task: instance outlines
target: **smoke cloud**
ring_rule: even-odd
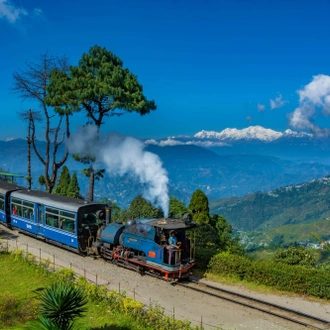
[[[289,124],[295,128],[300,129],[307,129],[319,136],[329,136],[329,129],[323,129],[318,126],[314,122],[317,116],[330,116],[330,76],[321,74],[313,77],[312,81],[297,92],[299,96],[299,105],[293,113],[289,114]],[[321,112],[316,110],[320,108]]]
[[[97,127],[93,125],[87,125],[70,137],[67,141],[67,145],[69,152],[78,154],[82,157],[94,157],[95,159],[93,166],[97,167],[101,166],[105,166],[108,173],[117,175],[132,174],[139,178],[139,180],[146,188],[142,196],[162,209],[166,218],[169,210],[168,181],[167,171],[162,167],[162,163],[159,156],[144,150],[146,145],[142,142],[134,137],[122,135],[115,132],[110,132],[106,138],[102,138],[97,131]]]

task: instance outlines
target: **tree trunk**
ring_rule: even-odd
[[[94,190],[95,176],[94,171],[92,167],[90,167],[89,172],[89,176],[90,180],[89,185],[89,195],[88,200],[92,202],[93,200],[94,202]]]
[[[28,189],[31,190],[32,183],[31,168],[31,120],[32,120],[30,116],[29,120],[28,131],[27,143],[28,143],[27,157],[28,163],[28,175],[27,179],[28,183]],[[31,110],[29,110],[29,113],[31,117],[31,111]]]

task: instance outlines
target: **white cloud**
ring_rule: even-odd
[[[286,101],[282,99],[282,95],[280,94],[279,96],[274,99],[276,100],[271,99],[270,102],[270,106],[271,110],[273,110],[277,108],[279,108],[283,106],[285,106],[283,105],[289,101]]]
[[[248,115],[247,114],[246,119],[247,121],[251,123],[252,121],[252,117]]]
[[[313,105],[322,106],[324,103],[324,98],[330,95],[330,76],[321,74],[319,75],[313,76],[313,80],[302,89],[298,91],[298,92],[300,99],[299,98],[300,103],[305,102],[309,102],[315,104]]]
[[[160,141],[158,145],[161,146],[169,146],[182,145],[186,143],[172,139],[166,139],[168,140],[164,140]]]
[[[265,109],[265,105],[263,104],[259,104],[258,102],[257,106],[257,110],[260,112],[263,112]]]
[[[35,8],[33,11],[34,16],[42,16],[43,13],[41,9],[39,8]]]
[[[158,142],[157,141],[153,139],[148,139],[150,140],[146,140],[144,143],[148,145],[148,144],[157,145],[158,145]]]
[[[185,144],[189,145],[187,144],[195,145],[203,147],[216,147],[231,146],[227,143],[214,141],[191,141]]]
[[[183,141],[172,139],[174,138],[167,138],[169,139],[157,141],[153,139],[147,140],[143,143],[148,144],[157,145],[161,147],[169,146],[186,145],[194,145],[204,147],[216,147],[228,146],[228,144],[223,142],[214,141],[210,141],[206,140],[207,141],[193,140]]]
[[[294,127],[300,129],[308,129],[313,132],[319,135],[328,135],[329,131],[328,129],[322,129],[314,123],[315,117],[320,115],[320,113],[316,112],[316,108],[320,108],[324,116],[330,116],[330,76],[322,74],[314,76],[313,77],[312,81],[301,89],[297,91],[299,98],[299,105],[294,111],[294,112],[288,115],[289,119],[289,124]]]
[[[157,145],[162,147],[167,146],[183,145],[187,143],[170,138],[165,139],[167,140],[162,140],[158,141],[154,139],[150,139],[145,141],[144,143],[148,145]]]
[[[0,0],[0,19],[2,18],[7,19],[7,21],[11,23],[15,23],[21,16],[25,16],[29,14],[28,13],[24,8],[20,8],[11,3],[9,0]]]

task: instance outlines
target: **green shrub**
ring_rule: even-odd
[[[92,301],[97,301],[102,300],[107,298],[107,291],[108,291],[106,286],[101,286],[88,282],[83,276],[79,276],[76,281],[75,284],[77,287],[81,288],[87,297]]]
[[[211,259],[217,252],[217,250],[213,248],[205,248],[199,247],[197,248],[196,249],[196,253],[195,258],[196,264],[199,269],[205,270],[207,267]]]
[[[310,249],[306,249],[305,247],[301,246],[297,247],[291,246],[289,248],[285,249],[279,249],[275,252],[274,261],[284,263],[288,265],[297,265],[314,267],[316,264],[316,259],[314,255],[312,254]]]
[[[229,276],[256,283],[270,286],[282,291],[286,291],[315,296],[321,298],[330,299],[330,290],[329,286],[330,280],[330,273],[323,270],[308,267],[287,265],[288,264],[272,261],[254,261],[242,256],[232,255],[228,253],[220,253],[213,257],[209,265],[208,272],[213,274]]]
[[[73,282],[75,279],[75,273],[73,269],[69,268],[60,268],[55,272],[56,276],[59,281],[68,282]]]

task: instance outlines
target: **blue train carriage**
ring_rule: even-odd
[[[102,225],[105,218],[105,204],[95,203],[90,203],[83,200],[51,194],[39,191],[25,190],[19,190],[11,193],[10,202],[10,209],[12,226],[21,230],[29,234],[74,251],[85,254],[95,241],[98,229]]]
[[[10,201],[10,196],[11,192],[19,190],[25,189],[14,184],[6,182],[0,179],[0,223],[10,228],[11,228],[11,222]]]
[[[189,217],[179,219],[156,219],[130,220],[125,225],[118,223],[112,223],[105,227],[100,234],[98,246],[99,252],[102,257],[128,268],[134,269],[141,273],[145,273],[168,280],[178,280],[189,277],[195,264],[193,256],[193,246],[190,241],[188,232],[197,226]],[[180,248],[172,248],[168,243],[168,239],[172,230],[175,231],[178,242],[182,242]]]

